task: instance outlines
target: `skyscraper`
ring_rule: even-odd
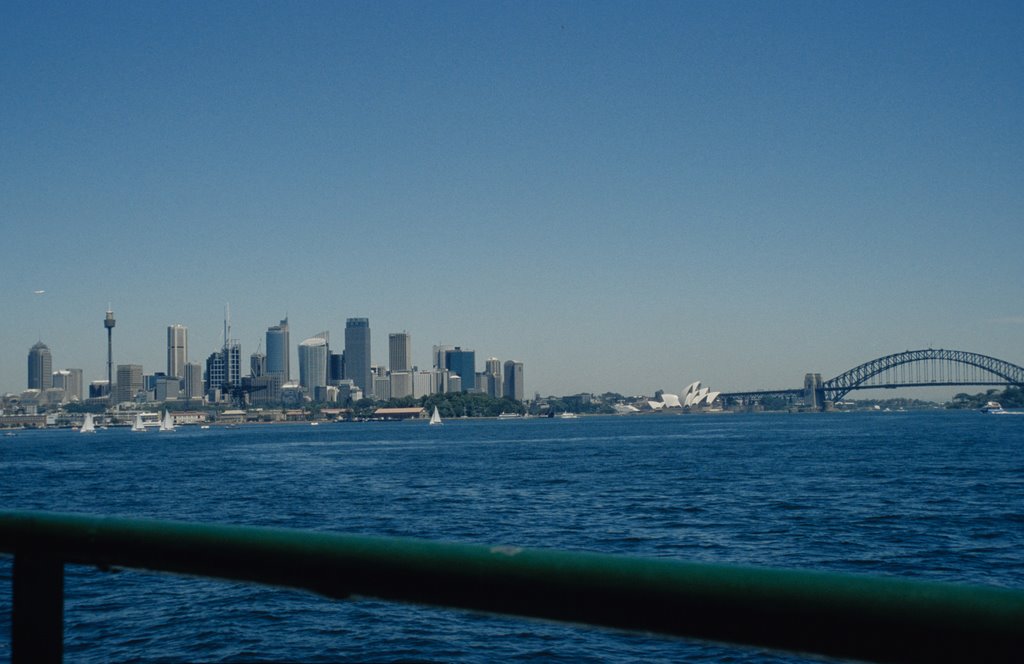
[[[52,357],[49,348],[42,342],[40,341],[31,347],[28,356],[28,389],[46,390],[52,388]]]
[[[485,375],[487,380],[486,389],[488,395],[499,399],[502,395],[503,389],[502,372],[501,363],[499,359],[492,357],[486,360],[485,365]]]
[[[364,396],[371,396],[373,387],[371,373],[371,347],[369,322],[367,318],[348,318],[346,322],[345,337],[345,377],[354,381],[355,385],[362,389]]]
[[[189,399],[200,399],[203,393],[202,370],[202,366],[196,363],[187,363],[184,368],[183,384],[184,386],[183,390],[184,398]]]
[[[393,333],[389,334],[389,369],[393,372],[403,372],[410,371],[412,367],[411,335],[404,331],[400,333]]]
[[[180,379],[184,378],[184,367],[188,360],[188,354],[187,327],[177,324],[167,327],[167,376],[174,377]]]
[[[127,365],[117,365],[117,372],[115,398],[115,403],[129,402],[133,401],[137,392],[143,388],[143,369],[142,365],[134,364]]]
[[[53,372],[52,387],[65,390],[65,402],[71,402],[81,401],[83,394],[83,369],[65,369]]]
[[[323,332],[300,343],[298,348],[299,364],[299,383],[311,396],[315,394],[316,388],[327,386],[328,357],[329,351],[327,333]]]
[[[267,358],[263,353],[255,352],[250,355],[250,376],[255,378],[266,374]]]
[[[503,396],[506,398],[511,398],[521,402],[524,397],[523,374],[523,363],[509,360],[504,363],[504,379]]]
[[[278,325],[267,328],[266,337],[267,374],[280,376],[283,382],[290,382],[290,345],[288,319],[284,318]]]
[[[445,358],[445,368],[460,377],[460,391],[473,391],[475,388],[475,379],[476,375],[475,362],[475,351],[466,349],[456,346],[454,349],[447,351]],[[451,392],[456,390],[450,388]]]

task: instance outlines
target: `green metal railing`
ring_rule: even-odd
[[[67,563],[179,573],[306,589],[335,599],[359,596],[578,623],[834,657],[893,662],[978,661],[1020,661],[1024,656],[1024,595],[1022,591],[815,572],[762,569],[555,551],[444,543],[398,538],[376,538],[295,530],[94,517],[64,514],[0,512],[0,553],[13,554],[12,661],[59,661],[62,654],[63,606],[63,566]]]

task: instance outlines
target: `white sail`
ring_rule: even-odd
[[[83,423],[80,429],[80,433],[95,433],[96,431],[93,419],[92,413],[86,413]]]
[[[434,425],[443,424],[437,407],[435,406],[429,422],[430,425]]]
[[[159,428],[160,431],[174,431],[175,429],[172,416],[170,411],[165,411],[165,417],[161,420]]]
[[[143,421],[141,413],[137,413],[133,424],[130,430],[137,432],[141,432],[145,431],[145,427]]]

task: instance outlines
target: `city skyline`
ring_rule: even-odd
[[[677,392],[695,379],[729,390],[799,386],[808,371],[831,377],[872,358],[911,348],[958,348],[1023,363],[1024,152],[1022,5],[998,1],[975,7],[954,3],[596,3],[311,3],[239,9],[205,4],[68,6],[43,2],[0,8],[0,36],[5,44],[0,130],[5,324],[0,340],[0,391],[24,388],[26,351],[39,340],[48,345],[56,368],[82,368],[87,383],[107,374],[103,311],[114,311],[113,362],[163,370],[167,325],[187,325],[191,363],[221,348],[222,308],[229,301],[244,356],[258,349],[268,327],[286,316],[291,327],[290,363],[298,341],[359,315],[373,322],[372,364],[388,362],[387,333],[410,330],[415,364],[427,367],[431,345],[450,344],[526,364],[529,394]]]

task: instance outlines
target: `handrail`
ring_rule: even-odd
[[[61,640],[62,622],[53,597],[61,594],[64,563],[170,572],[301,588],[334,598],[360,596],[587,624],[744,645],[882,662],[1017,661],[1024,650],[1024,591],[819,572],[754,568],[511,547],[443,543],[405,538],[382,538],[274,528],[218,525],[35,512],[0,512],[0,553],[14,554],[12,652],[15,661],[59,660],[61,654],[40,650],[39,640]]]

